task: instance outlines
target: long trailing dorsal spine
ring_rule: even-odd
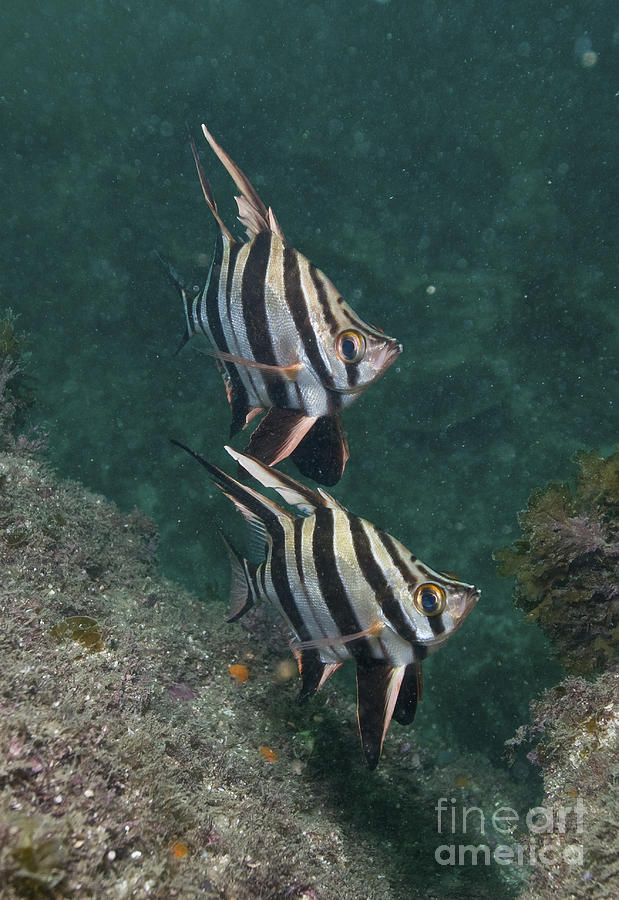
[[[308,514],[321,507],[338,508],[343,509],[339,503],[325,491],[321,489],[317,492],[282,472],[265,465],[257,459],[247,454],[242,453],[226,445],[225,450],[257,481],[265,487],[275,489],[288,504],[296,506],[303,512]]]
[[[231,233],[228,229],[219,215],[217,206],[210,183],[206,175],[200,159],[196,145],[192,135],[187,125],[189,141],[202,190],[205,200],[218,224],[222,233],[232,244],[236,243]]]
[[[250,240],[262,232],[275,234],[284,242],[285,236],[271,207],[267,208],[245,174],[218,143],[203,123],[202,128],[205,138],[241,193],[235,197],[238,206],[239,220],[245,227]],[[207,204],[218,224],[223,235],[232,243],[236,243],[231,233],[220,217],[212,189],[201,162],[195,142],[187,125],[190,145],[204,197]]]
[[[239,220],[245,226],[250,239],[260,232],[272,232],[285,241],[283,232],[271,207],[267,208],[245,174],[217,142],[204,124],[202,124],[202,130],[207,141],[242,194],[236,198],[239,214]]]

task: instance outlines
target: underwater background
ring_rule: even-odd
[[[228,573],[216,527],[238,534],[234,514],[200,470],[169,444],[178,438],[231,472],[224,450],[231,418],[216,364],[189,345],[175,356],[184,328],[181,304],[154,252],[159,251],[192,284],[204,284],[217,229],[202,197],[188,144],[185,121],[195,136],[224,221],[234,222],[233,184],[200,138],[203,120],[273,208],[289,240],[328,275],[363,318],[401,340],[405,350],[392,369],[343,416],[352,451],[345,475],[332,492],[347,507],[394,534],[428,565],[481,587],[482,600],[459,634],[426,665],[425,696],[413,729],[446,766],[463,751],[482,754],[501,767],[504,743],[527,717],[529,701],[562,676],[541,634],[512,607],[512,582],[497,575],[492,553],[520,535],[516,517],[534,487],[573,477],[573,453],[587,447],[608,455],[617,441],[617,145],[619,14],[611,2],[497,4],[479,0],[452,2],[191,2],[131,4],[51,2],[35,10],[11,2],[3,4],[0,105],[4,199],[0,307],[13,309],[30,340],[31,425],[49,434],[49,456],[60,476],[77,479],[128,512],[136,506],[155,521],[161,537],[159,556],[162,572],[210,603],[226,596]],[[372,834],[389,831],[388,813],[377,808]]]

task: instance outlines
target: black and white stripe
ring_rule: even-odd
[[[250,592],[253,600],[258,596],[275,604],[301,644],[314,643],[324,664],[340,663],[351,656],[364,665],[381,659],[396,667],[422,659],[435,642],[442,642],[456,627],[465,599],[475,593],[473,587],[436,572],[417,560],[399,541],[367,521],[348,512],[323,491],[320,495],[286,475],[261,465],[257,460],[227,448],[233,457],[265,486],[276,489],[288,503],[296,504],[310,515],[296,516],[195,455],[266,543],[266,559],[252,570]],[[428,584],[439,587],[446,597],[445,609],[437,614],[425,614],[414,602],[415,591]],[[449,607],[453,597],[454,613]]]
[[[320,659],[326,663],[341,662],[352,656],[357,662],[366,664],[377,659],[388,661],[392,665],[405,665],[426,656],[425,645],[446,630],[442,616],[427,617],[415,610],[411,601],[413,590],[424,580],[412,565],[407,566],[395,540],[366,521],[340,508],[321,506],[310,517],[296,517],[291,525],[281,528],[281,523],[269,529],[272,546],[263,565],[265,598],[275,603],[287,619],[299,642],[321,642]],[[376,634],[369,634],[349,642],[347,637],[367,631],[375,623],[383,624]]]
[[[296,515],[189,451],[204,467],[253,528],[267,548],[264,562],[251,564],[233,551],[232,619],[240,618],[259,598],[273,603],[288,623],[296,640],[292,647],[302,675],[301,701],[306,701],[345,660],[352,657],[357,666],[358,719],[364,752],[371,769],[377,764],[391,716],[403,723],[411,722],[421,695],[421,660],[457,629],[480,595],[473,587],[425,567],[396,539],[348,511],[323,491],[318,493],[251,457],[226,447],[231,456],[263,486],[276,490],[288,505],[296,506],[308,515]],[[426,590],[441,598],[442,604],[434,613],[427,612],[418,592]],[[245,592],[239,579],[246,580]]]
[[[389,340],[363,323],[346,304],[328,279],[300,253],[272,232],[260,232],[247,244],[232,243],[225,235],[219,235],[208,280],[200,296],[186,302],[188,334],[202,333],[207,336],[216,350],[267,366],[287,367],[302,361],[304,371],[293,381],[284,375],[265,374],[255,367],[224,363],[227,380],[246,407],[274,407],[297,410],[307,416],[334,415],[349,401],[349,391],[358,385],[360,374],[359,364],[339,361],[332,350],[338,332],[351,327],[368,331],[381,341]]]

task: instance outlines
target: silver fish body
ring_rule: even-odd
[[[185,341],[196,334],[206,335],[222,372],[232,412],[231,437],[261,412],[269,410],[251,437],[246,451],[270,466],[290,455],[304,474],[324,484],[333,484],[340,478],[348,457],[348,447],[338,414],[385,372],[402,350],[400,343],[360,319],[325,275],[287,241],[271,209],[266,208],[243,173],[203,127],[205,137],[241,191],[237,199],[240,221],[246,226],[249,242],[237,242],[222,221],[192,140],[192,148],[205,198],[220,227],[209,275],[202,291],[192,298],[179,284],[185,310],[186,326]]]
[[[231,620],[237,619],[260,600],[274,603],[295,635],[292,647],[302,677],[301,702],[312,696],[344,661],[353,658],[357,672],[357,713],[362,746],[370,769],[378,764],[386,731],[392,717],[404,725],[412,721],[422,693],[422,660],[441,646],[459,628],[481,594],[474,586],[432,570],[417,559],[397,540],[369,522],[351,513],[324,491],[316,492],[280,472],[267,468],[257,460],[226,447],[231,456],[263,486],[276,490],[288,504],[297,506],[304,515],[294,514],[190,451],[264,541],[265,561],[252,564],[229,547],[232,565]]]

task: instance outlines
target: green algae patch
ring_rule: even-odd
[[[105,650],[104,632],[98,622],[92,617],[79,615],[66,618],[50,629],[50,636],[55,642],[63,643],[69,640],[81,644],[88,653],[96,653]]]
[[[9,883],[17,895],[28,900],[41,900],[63,896],[62,883],[65,877],[68,853],[59,833],[59,826],[50,816],[8,815],[9,838],[13,868],[9,878]]]

